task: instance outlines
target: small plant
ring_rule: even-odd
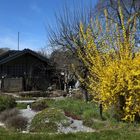
[[[19,115],[15,115],[17,116],[13,116],[7,119],[5,123],[8,128],[12,128],[16,130],[24,130],[27,126],[28,121],[27,118],[23,117]]]
[[[48,108],[48,104],[47,100],[41,100],[37,102],[36,102],[31,105],[31,108],[36,111],[40,111],[46,108]]]
[[[14,108],[15,109],[11,109],[10,111],[10,109],[3,111],[0,115],[0,121],[1,121],[5,124],[8,129],[20,130],[24,130],[26,127],[28,122],[27,118],[20,116],[20,114],[19,110],[18,110]]]
[[[5,110],[6,109],[14,108],[16,105],[15,99],[11,96],[5,95],[0,95],[0,112]]]
[[[31,123],[30,131],[33,132],[57,132],[59,122],[60,123],[63,125],[65,125],[69,122],[68,121],[64,114],[62,110],[53,108],[50,108],[46,109],[37,114],[33,119]]]
[[[14,108],[14,109],[9,110],[11,109],[9,109],[2,112],[1,111],[0,117],[0,121],[4,122],[8,119],[14,116],[17,116],[19,114],[19,110],[18,110]]]

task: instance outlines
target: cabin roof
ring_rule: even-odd
[[[0,55],[0,65],[6,63],[19,57],[25,54],[30,54],[42,61],[46,63],[49,63],[48,59],[40,54],[36,52],[29,49],[25,49],[23,50],[10,50]]]

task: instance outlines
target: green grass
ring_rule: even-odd
[[[85,101],[79,100],[70,99],[60,100],[47,100],[46,98],[46,102],[47,102],[49,107],[57,108],[62,109],[62,110],[67,112],[67,111],[73,114],[74,115],[79,116],[84,119],[84,118],[86,119],[91,118],[95,117],[93,118],[98,118],[98,119],[100,118],[99,114],[99,110],[97,105],[94,103],[86,103]]]
[[[104,121],[100,120],[98,105],[92,102],[88,103],[85,103],[85,102],[81,100],[76,100],[67,98],[64,100],[52,100],[44,99],[43,101],[39,101],[36,103],[32,103],[37,106],[41,103],[45,103],[48,107],[46,109],[38,113],[33,120],[31,125],[31,129],[32,133],[28,134],[14,133],[12,133],[8,131],[3,128],[0,128],[0,140],[19,140],[17,139],[24,140],[76,140],[127,140],[139,140],[140,138],[140,124],[136,123],[135,124],[129,123],[119,122],[114,119],[111,118],[109,114],[110,112],[103,113],[103,116],[107,119]],[[73,115],[77,116],[81,119],[83,120],[84,125],[94,128],[97,131],[93,133],[79,133],[71,134],[73,133],[67,134],[55,134],[57,131],[57,123],[61,123],[65,126],[69,125],[67,120],[64,115],[64,112],[68,112]],[[20,104],[19,107],[25,106]]]
[[[92,102],[86,103],[85,101],[81,100],[71,99],[67,98],[64,100],[57,100],[49,99],[45,99],[41,101],[36,102],[38,103],[33,103],[34,105],[32,106],[36,106],[43,103],[48,105],[48,108],[55,108],[60,109],[64,112],[65,112],[71,116],[72,117],[77,118],[83,120],[83,121],[86,126],[91,126],[89,127],[95,128],[94,124],[93,126],[94,120],[92,119],[99,119],[100,121],[99,108],[98,110],[98,105]]]
[[[11,96],[1,94],[0,97],[0,112],[5,110],[6,109],[10,109],[15,107],[16,105],[15,99]]]
[[[122,130],[117,131],[107,130],[109,131],[105,131],[90,133],[79,133],[71,134],[73,133],[67,134],[49,134],[51,135],[47,134],[29,134],[13,133],[0,133],[0,140],[31,140],[31,139],[34,140],[139,140],[140,136],[140,133],[136,132],[130,132]]]
[[[26,109],[28,104],[26,103],[17,103],[16,108],[19,109]]]
[[[110,113],[111,112],[104,112],[103,115],[106,119],[105,121],[100,120],[99,109],[98,105],[93,102],[91,102],[87,103],[81,100],[78,100],[67,98],[63,100],[61,100],[45,99],[36,103],[33,103],[37,105],[38,105],[43,102],[45,105],[46,103],[48,107],[47,107],[48,109],[51,108],[59,109],[64,112],[69,112],[70,115],[75,117],[76,118],[81,118],[79,119],[83,120],[84,125],[92,128],[98,130],[105,130],[122,129],[131,129],[135,125],[122,122],[119,122],[114,119],[111,118]],[[137,125],[140,129],[139,124],[137,124]]]
[[[0,134],[7,133],[8,132],[5,128],[1,127],[0,128]]]

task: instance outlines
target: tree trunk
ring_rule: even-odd
[[[86,86],[83,86],[81,87],[84,95],[85,101],[88,102],[89,100],[89,95],[85,87]]]
[[[103,107],[101,102],[99,105],[100,115],[100,117],[103,121]]]

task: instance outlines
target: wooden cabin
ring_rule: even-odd
[[[25,49],[20,51],[14,50],[10,50],[0,55],[0,78],[1,90],[4,91],[20,91],[39,90],[45,90],[48,88],[50,80],[51,71],[50,67],[51,67],[47,58],[41,55],[36,52],[29,49]]]

